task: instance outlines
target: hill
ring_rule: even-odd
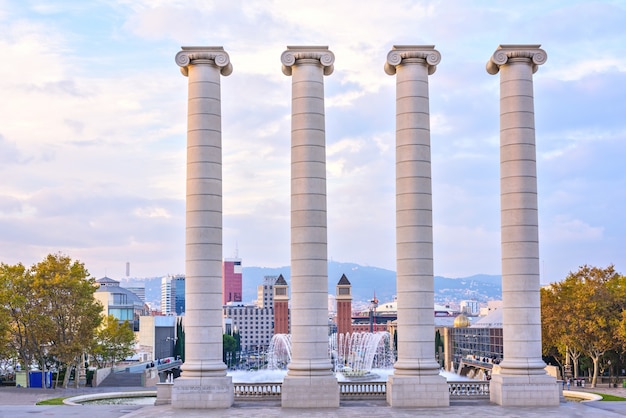
[[[328,268],[329,279],[328,288],[328,293],[334,295],[336,291],[336,284],[344,273],[352,285],[353,301],[366,301],[371,299],[375,293],[380,302],[392,300],[396,292],[396,272],[376,267],[364,266],[352,263],[345,263],[330,261]],[[450,278],[435,276],[435,301],[441,304],[460,301],[465,299],[483,302],[501,299],[501,276],[480,274],[463,278]],[[275,268],[257,267],[243,267],[243,300],[247,302],[255,300],[257,292],[257,286],[263,282],[264,276],[277,276],[281,273],[288,283],[291,284],[290,270],[289,266]]]
[[[369,301],[375,293],[380,302],[391,301],[396,294],[396,275],[394,271],[376,267],[330,261],[328,265],[328,293],[332,295],[336,294],[336,284],[344,273],[352,285],[353,301]],[[458,278],[435,277],[435,302],[439,304],[454,303],[467,299],[482,302],[501,299],[501,276],[479,274],[473,276]],[[262,284],[265,276],[277,276],[282,274],[286,281],[291,285],[290,266],[272,268],[266,267],[243,266],[243,301],[249,303],[257,298],[257,286]],[[160,276],[151,278],[141,278],[121,279],[121,286],[145,285],[146,301],[155,302],[160,302]]]

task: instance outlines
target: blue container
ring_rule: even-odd
[[[44,388],[44,378],[45,380],[45,388],[52,388],[52,372],[32,371],[28,371],[28,383],[29,387]]]

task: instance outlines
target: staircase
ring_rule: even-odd
[[[131,373],[123,371],[124,372],[117,372],[111,373],[100,383],[99,387],[139,387],[143,386],[143,373]]]

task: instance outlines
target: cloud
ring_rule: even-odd
[[[173,60],[181,45],[224,45],[234,66],[233,75],[221,78],[224,255],[238,247],[246,265],[280,266],[289,264],[290,147],[291,79],[280,72],[280,55],[288,45],[325,44],[336,54],[335,73],[325,78],[329,257],[341,260],[395,269],[395,79],[382,72],[387,53],[397,44],[434,44],[443,56],[436,72],[429,78],[435,262],[436,274],[461,276],[499,271],[499,77],[486,74],[485,62],[500,43],[541,43],[550,57],[534,76],[541,245],[547,276],[561,277],[581,263],[617,261],[626,226],[623,213],[626,176],[621,169],[626,142],[625,109],[624,7],[616,3],[519,4],[503,6],[474,1],[405,1],[397,2],[275,1],[239,2],[123,0],[106,2],[7,3],[0,12],[0,47],[5,65],[0,65],[0,89],[9,100],[0,101],[0,164],[4,181],[0,187],[0,250],[5,262],[36,262],[48,252],[63,251],[80,258],[97,274],[122,275],[126,261],[132,262],[134,275],[146,276],[183,271],[187,84]]]

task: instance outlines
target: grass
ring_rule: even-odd
[[[600,393],[592,392],[597,395],[602,396],[602,401],[626,401],[626,398],[618,396]]]
[[[63,405],[63,400],[66,398],[59,397],[57,398],[52,398],[41,401],[36,403],[36,405]]]

